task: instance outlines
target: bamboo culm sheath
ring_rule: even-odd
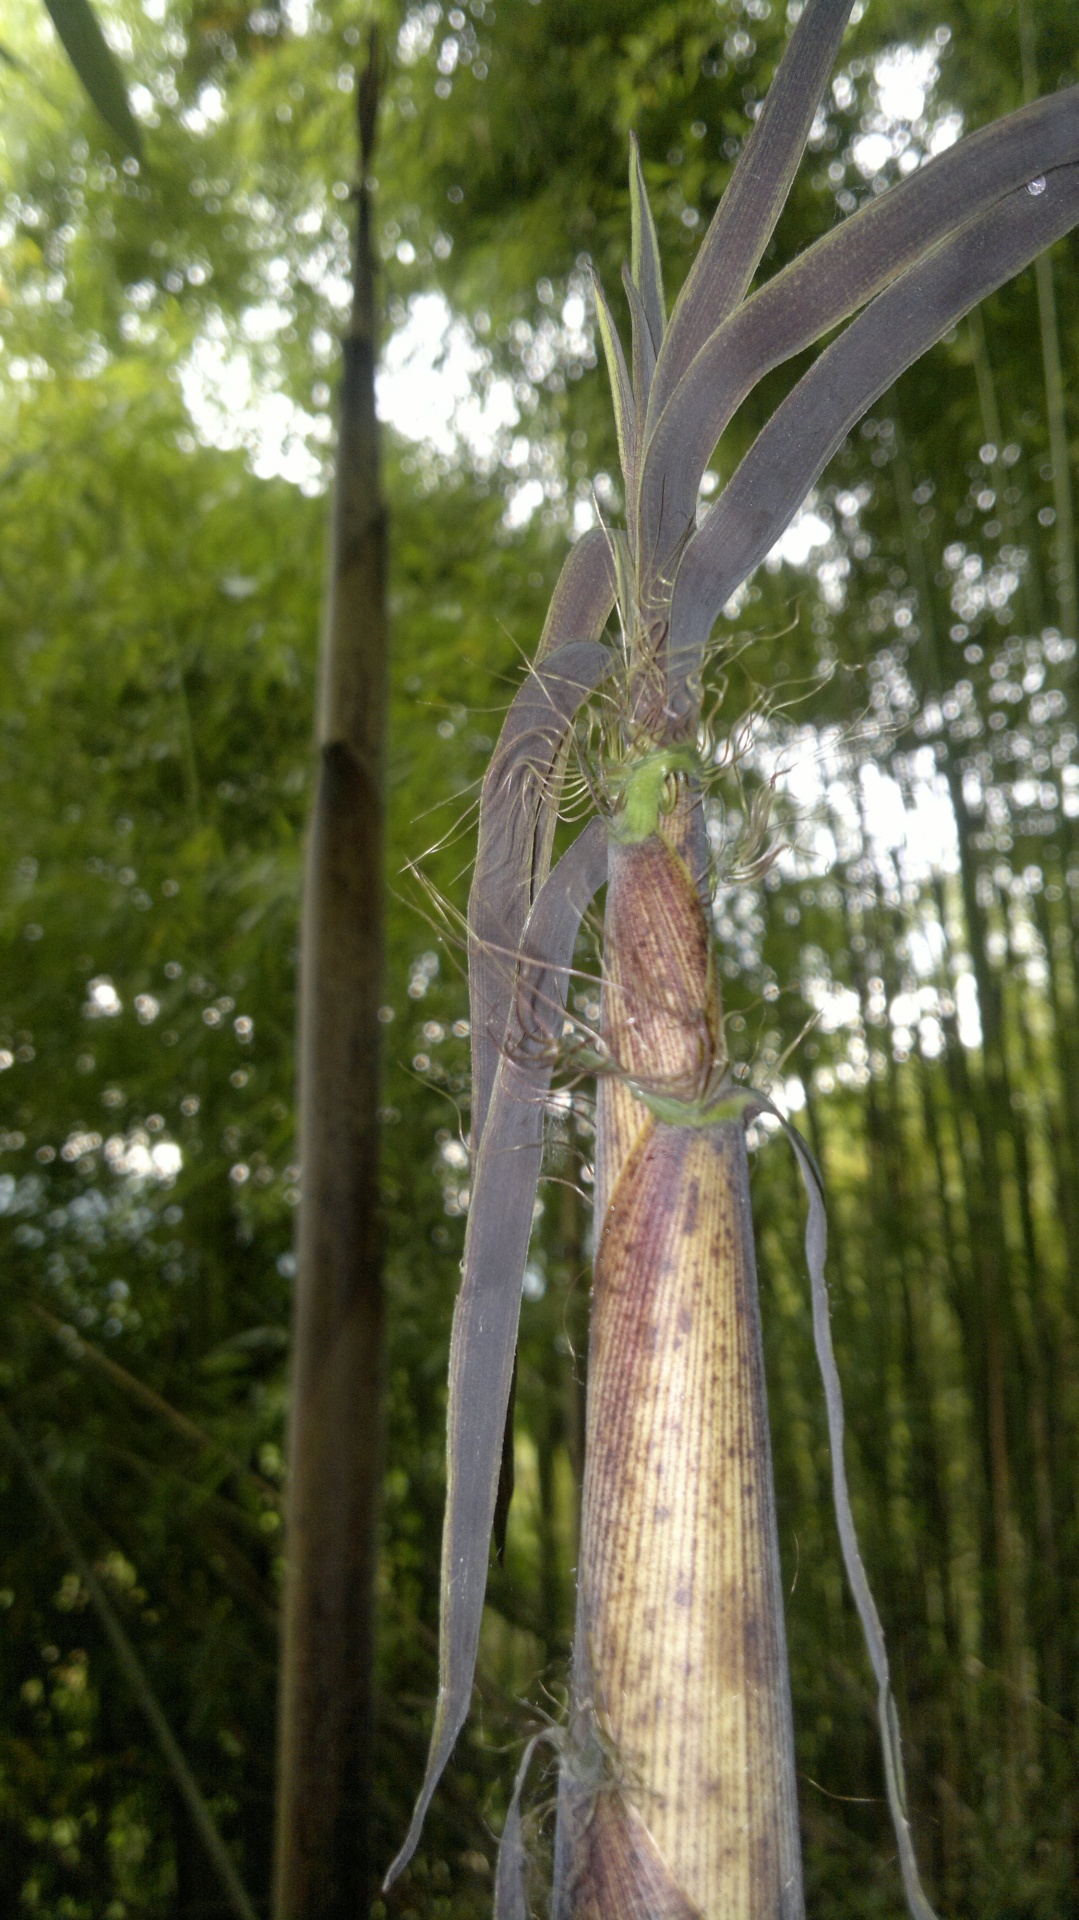
[[[605,1920],[635,1912],[794,1920],[803,1912],[792,1727],[746,1155],[740,1120],[702,1129],[665,1125],[615,1076],[602,1080],[598,1106],[595,1270],[589,1354],[586,1459],[570,1735],[560,1796],[555,1895],[558,1920]],[[675,846],[693,816],[689,806],[638,845],[612,846],[604,937],[603,1038],[623,1073],[687,1089],[723,1070],[722,1025],[705,911],[690,868]]]

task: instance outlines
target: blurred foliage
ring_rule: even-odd
[[[103,5],[144,133],[144,165],[109,152],[38,7],[5,0],[0,268],[0,848],[0,1198],[3,1403],[114,1603],[259,1908],[268,1896],[291,1219],[299,1188],[292,1100],[297,897],[309,779],[335,331],[342,313],[359,6]],[[903,1698],[919,1844],[943,1914],[1056,1919],[1077,1911],[1079,1591],[1079,1059],[1076,639],[1060,618],[1060,476],[1054,476],[1034,274],[1005,289],[881,402],[824,476],[801,549],[759,573],[733,620],[716,744],[753,716],[746,784],[717,790],[717,916],[733,1050],[782,1087],[826,1167],[833,1213],[832,1284],[857,1504]],[[385,15],[393,51],[378,173],[388,328],[436,289],[468,330],[479,396],[508,393],[518,416],[473,452],[387,439],[393,550],[385,1177],[390,1333],[378,1833],[389,1860],[420,1777],[433,1694],[446,1345],[463,1230],[468,1049],[459,940],[475,785],[564,552],[568,523],[616,464],[581,286],[586,254],[614,289],[628,230],[625,134],[638,127],[673,293],[775,63],[786,21],[775,0],[431,5]],[[31,1486],[0,1458],[0,1907],[56,1920],[205,1915],[226,1910],[173,1785]],[[516,1499],[505,1568],[493,1571],[476,1710],[393,1913],[482,1915],[516,1743],[539,1710],[557,1714],[571,1624],[587,1294],[589,1105],[582,1093],[552,1122],[551,1167],[524,1304]],[[897,1916],[867,1667],[840,1578],[790,1157],[761,1139],[754,1172],[812,1914]],[[874,59],[893,41],[933,47],[940,70],[912,149],[952,110],[976,126],[1022,97],[1018,12],[1006,0],[874,0],[845,43],[844,66],[764,272],[873,191]],[[774,774],[789,845],[762,883],[741,882],[726,859],[752,791]],[[1040,88],[1074,81],[1079,35],[1064,0],[1028,0]],[[1074,240],[1052,260],[1072,450],[1077,287]],[[788,371],[744,408],[732,446],[785,389]],[[904,165],[887,128],[875,180]]]

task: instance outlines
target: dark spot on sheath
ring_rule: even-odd
[[[685,1212],[682,1229],[684,1235],[688,1237],[693,1234],[696,1226],[699,1208],[699,1180],[695,1179],[690,1183],[687,1191]]]
[[[765,1690],[771,1685],[773,1678],[772,1643],[770,1637],[764,1629],[762,1621],[756,1615],[749,1615],[744,1621],[742,1650],[744,1678],[747,1686],[755,1690]]]

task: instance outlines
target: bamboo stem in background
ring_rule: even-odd
[[[979,897],[977,868],[960,767],[947,738],[943,766],[956,828],[963,913],[982,1026],[982,1076],[964,1103],[975,1117],[978,1139],[978,1173],[971,1197],[972,1246],[976,1248],[981,1298],[972,1313],[984,1342],[985,1447],[997,1573],[995,1598],[1003,1665],[1013,1700],[1004,1724],[1008,1753],[1004,1797],[1010,1823],[1016,1827],[1022,1815],[1024,1773],[1035,1739],[1027,1701],[1032,1660],[1028,1634],[1026,1582],[1027,1554],[1017,1501],[1006,1391],[1005,1348],[1018,1358],[1009,1242],[1005,1221],[1001,1137],[1012,1118],[1004,1054],[1002,993],[989,965],[986,919]],[[901,438],[894,478],[909,571],[919,594],[919,612],[929,646],[930,684],[939,697],[946,682],[947,669],[924,550],[918,545],[911,513],[909,469]]]
[[[1034,263],[1039,315],[1053,479],[1054,510],[1056,515],[1055,538],[1056,582],[1061,623],[1064,633],[1074,639],[1079,633],[1079,584],[1077,580],[1075,522],[1065,406],[1065,392],[1051,259],[1048,254],[1040,254]]]
[[[1022,574],[1021,590],[1026,621],[1032,633],[1040,633],[1046,623],[1040,573],[1036,563],[1038,540],[1036,523],[1029,486],[1015,487],[1020,496],[1013,506],[1006,499],[1009,490],[1008,471],[1002,459],[1005,436],[982,306],[972,309],[969,321],[972,359],[986,441],[997,449],[992,466],[993,485],[997,495],[997,514],[1004,526],[1014,531],[1028,550],[1030,559]]]
[[[1076,534],[1065,400],[1065,389],[1051,259],[1044,251],[1034,261],[1053,479],[1055,522],[1056,583],[1061,623],[1065,635],[1079,640],[1079,581],[1076,562]],[[1034,100],[1038,89],[1035,31],[1029,0],[1020,0],[1019,13],[1021,63],[1024,100]]]
[[[280,1718],[275,1897],[276,1920],[353,1920],[364,1911],[373,1875],[369,1829],[373,1703],[374,1587],[380,1466],[384,1315],[378,1199],[378,1023],[382,965],[382,833],[386,655],[385,534],[375,410],[376,314],[367,175],[375,137],[379,52],[374,34],[359,89],[360,181],[351,327],[344,338],[339,432],[318,725],[318,779],[308,856],[303,924],[299,1078],[302,1176],[291,1393],[286,1585]]]

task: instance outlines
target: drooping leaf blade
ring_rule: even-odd
[[[607,876],[607,831],[605,821],[594,818],[554,868],[535,902],[521,943],[516,1030],[502,1056],[473,1177],[461,1288],[454,1315],[449,1376],[447,1503],[443,1537],[439,1692],[426,1774],[406,1841],[387,1874],[385,1886],[391,1885],[413,1854],[430,1801],[468,1712],[477,1653],[501,1450],[519,1317],[521,1291],[542,1155],[544,1100],[549,1086],[576,938],[583,913]]]
[[[86,93],[101,116],[131,154],[141,159],[142,145],[140,130],[133,116],[121,70],[105,39],[90,0],[44,0],[57,34]]]
[[[971,308],[1079,222],[1079,165],[1060,168],[996,202],[880,294],[820,357],[770,419],[688,545],[676,579],[671,606],[671,697],[684,704],[712,623],[725,602],[779,538],[811,486],[850,429],[884,390]]]
[[[479,1150],[510,1014],[520,938],[531,906],[545,878],[556,813],[564,747],[579,707],[615,664],[614,652],[594,640],[571,640],[534,667],[512,703],[483,783],[477,853],[468,913],[472,1070],[471,1124],[473,1156]]]
[[[510,770],[514,739],[520,734],[522,723],[513,703],[481,793],[477,859],[469,905],[470,948],[469,953],[470,998],[473,1015],[471,1116],[473,1151],[477,1151],[510,1003],[513,972],[504,955],[514,954],[528,910],[548,872],[557,812],[560,764],[569,730],[550,764],[549,774],[532,792],[529,822],[519,821],[515,813],[488,816],[500,786],[491,773],[497,761],[506,775]],[[595,641],[603,631],[615,598],[617,582],[616,556],[618,536],[599,526],[588,530],[570,549],[552,596],[536,656],[536,666],[551,661],[556,651],[571,641]],[[613,664],[609,657],[596,657],[596,666]],[[597,681],[584,688],[583,699]]]
[[[653,361],[659,353],[666,326],[666,307],[658,239],[643,175],[639,144],[635,133],[630,134],[629,188],[631,221],[631,278],[639,294],[652,346]]]
[[[654,422],[642,455],[640,521],[642,550],[652,571],[661,571],[693,518],[700,476],[715,446],[738,406],[764,375],[843,321],[979,212],[1031,180],[1079,159],[1079,89],[1072,88],[1023,108],[970,135],[876,198],[797,257],[711,334]]]
[[[887,1794],[907,1904],[913,1920],[938,1920],[922,1886],[909,1821],[901,1738],[884,1633],[861,1553],[850,1496],[845,1457],[845,1414],[841,1382],[832,1341],[827,1276],[827,1216],[823,1180],[817,1161],[799,1131],[768,1097],[747,1089],[747,1105],[766,1109],[778,1122],[795,1152],[807,1199],[805,1254],[810,1281],[814,1340],[825,1399],[831,1461],[834,1509],[845,1569],[878,1688],[878,1714]]]
[[[832,69],[854,0],[808,0],[775,74],[757,120],[676,301],[658,362],[653,392],[653,412],[657,415],[710,333],[740,304],[778,219],[799,164],[820,99]]]

